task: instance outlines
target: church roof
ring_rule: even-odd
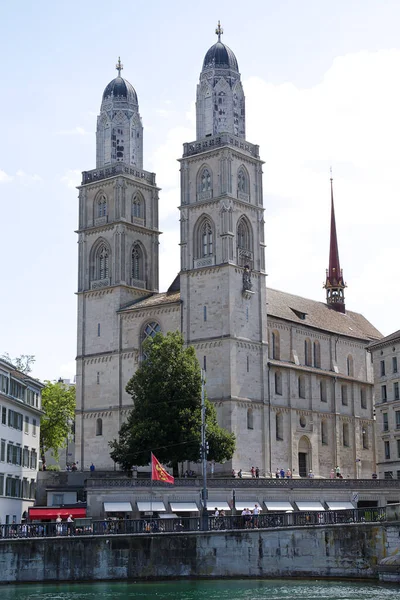
[[[238,63],[235,55],[231,49],[220,41],[218,41],[208,50],[205,56],[203,63],[203,70],[210,68],[215,68],[219,69],[224,68],[230,68],[239,71]]]
[[[397,331],[374,342],[369,345],[368,348],[371,349],[378,348],[376,347],[382,346],[382,347],[393,342],[400,340],[400,330]]]
[[[135,90],[133,86],[126,80],[122,77],[118,76],[109,83],[106,87],[103,94],[103,101],[110,97],[119,100],[125,99],[129,102],[138,103],[137,95]]]
[[[273,289],[267,287],[267,313],[269,317],[273,317],[308,326],[353,338],[368,340],[376,340],[382,338],[382,334],[362,315],[358,313],[346,310],[346,313],[340,313],[324,303]]]
[[[120,312],[123,312],[140,309],[147,308],[180,302],[180,290],[173,292],[156,293],[141,300],[135,301],[129,304],[120,310]]]

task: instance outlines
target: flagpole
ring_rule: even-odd
[[[152,501],[153,483],[153,453],[151,452],[151,477],[150,496],[150,511],[152,514]],[[151,513],[151,517],[153,516]]]

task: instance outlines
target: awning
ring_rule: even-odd
[[[339,501],[330,502],[332,501],[326,501],[329,510],[354,510],[354,506],[351,502]]]
[[[260,503],[256,500],[252,500],[244,501],[240,500],[236,500],[235,503],[235,509],[238,511],[242,511],[247,508],[251,510],[253,510],[256,504],[260,507]]]
[[[314,501],[305,501],[299,502],[295,501],[295,503],[300,511],[325,511],[324,507],[323,506],[320,502]]]
[[[30,520],[44,519],[53,520],[55,521],[58,515],[65,520],[70,514],[74,518],[81,518],[86,517],[86,507],[72,508],[68,508],[39,507],[37,508],[33,507],[29,507],[28,511]]]
[[[132,506],[130,502],[104,502],[104,511],[107,512],[132,512]]]
[[[166,509],[164,503],[160,501],[138,501],[137,503],[138,511],[141,512],[166,512]]]
[[[280,511],[284,512],[289,511],[294,511],[293,507],[291,503],[287,501],[273,501],[265,500],[264,503],[268,511]]]
[[[232,509],[226,501],[214,500],[208,500],[207,505],[207,510],[210,511],[214,511],[216,507],[219,510],[229,511]]]
[[[195,502],[170,502],[170,505],[171,509],[174,513],[177,512],[199,512],[199,508]]]

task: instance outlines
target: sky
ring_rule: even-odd
[[[328,263],[330,214],[330,170],[332,166],[340,259],[347,285],[346,308],[362,313],[385,335],[399,329],[398,308],[398,258],[399,254],[400,92],[400,1],[394,0],[249,0],[245,3],[234,0],[191,2],[177,0],[145,2],[122,0],[115,4],[100,0],[57,2],[47,0],[0,2],[0,176],[2,281],[0,299],[0,353],[36,355],[32,375],[42,380],[75,377],[76,322],[78,186],[81,172],[95,168],[95,129],[104,87],[116,76],[115,65],[119,55],[124,66],[122,74],[136,88],[144,129],[144,169],[155,172],[160,188],[160,291],[165,291],[179,270],[179,163],[183,143],[195,140],[195,94],[204,55],[216,39],[214,31],[219,19],[224,30],[223,40],[236,54],[246,96],[247,141],[258,144],[264,163],[267,286],[324,302],[323,284]]]

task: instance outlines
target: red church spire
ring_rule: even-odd
[[[344,289],[346,286],[343,279],[343,273],[340,267],[339,252],[338,247],[335,216],[333,192],[333,180],[331,176],[331,219],[330,242],[329,267],[326,272],[326,281],[324,287],[326,290],[326,301],[333,309],[339,312],[345,313],[345,308]]]

